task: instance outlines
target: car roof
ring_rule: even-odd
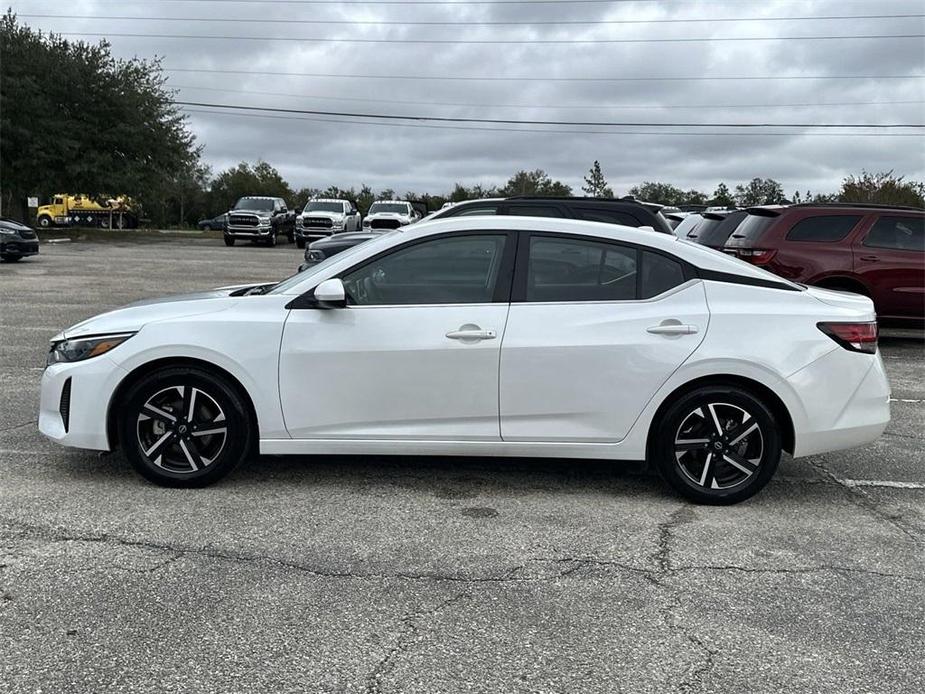
[[[389,200],[377,200],[372,204],[381,203],[386,203],[407,204],[411,205],[410,201],[404,200],[396,200],[393,199]]]
[[[337,202],[341,203],[350,201],[346,199],[330,198],[314,198],[309,200],[306,204],[313,202]]]
[[[544,217],[474,215],[463,217],[452,217],[419,222],[364,243],[365,253],[350,256],[341,263],[332,263],[330,277],[355,263],[398,244],[438,234],[460,231],[522,231],[549,232],[564,235],[580,235],[596,237],[606,240],[636,244],[667,252],[704,270],[726,273],[789,285],[787,281],[760,268],[718,251],[679,238],[672,234],[665,234],[645,229],[592,221]],[[300,294],[313,287],[313,275],[306,278],[306,282],[293,285],[286,290],[285,294]]]

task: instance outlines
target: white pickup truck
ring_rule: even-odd
[[[363,221],[363,229],[395,229],[418,221],[422,218],[422,214],[411,202],[400,200],[381,200],[373,203]]]

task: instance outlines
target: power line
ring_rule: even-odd
[[[514,39],[494,40],[434,39],[382,39],[327,37],[267,37],[189,34],[148,34],[108,32],[55,32],[61,36],[108,38],[141,38],[193,40],[223,40],[314,43],[391,44],[416,45],[571,45],[598,44],[665,44],[731,42],[792,41],[869,40],[892,39],[925,39],[925,34],[828,35],[761,37],[708,37],[621,39]]]
[[[746,76],[644,76],[622,77],[586,77],[522,76],[459,76],[401,75],[378,75],[347,73],[318,73],[225,69],[193,68],[164,68],[166,72],[190,73],[252,75],[268,75],[272,76],[350,79],[396,80],[447,81],[547,82],[666,82],[711,81],[794,81],[817,80],[900,80],[925,78],[925,74],[891,75],[768,75]]]
[[[851,137],[901,138],[912,137],[924,137],[925,133],[872,133],[866,132],[838,133],[834,132],[820,133],[800,133],[786,132],[780,133],[758,132],[702,132],[658,131],[574,130],[522,128],[497,128],[473,126],[416,123],[374,122],[329,118],[315,118],[307,116],[283,115],[218,111],[190,108],[185,108],[184,112],[239,117],[263,118],[281,120],[289,120],[385,127],[513,133],[554,134],[597,135],[617,136],[622,135],[644,135],[698,137],[708,136],[713,137]]]
[[[709,127],[734,128],[766,128],[770,127],[791,128],[814,128],[837,129],[845,128],[874,129],[925,128],[925,124],[902,124],[898,123],[876,124],[790,123],[693,123],[685,122],[673,123],[627,122],[571,121],[499,119],[459,117],[448,117],[362,113],[266,107],[200,102],[175,101],[177,105],[186,106],[260,112],[373,119],[382,120],[406,120],[451,123],[471,123],[505,125],[583,126],[592,127],[676,127],[698,128]]]
[[[181,89],[267,96],[275,96],[328,101],[341,101],[426,106],[484,108],[511,108],[541,110],[689,110],[751,108],[802,108],[806,107],[904,105],[925,104],[925,100],[849,102],[779,103],[769,104],[642,104],[638,105],[620,104],[602,104],[552,106],[536,104],[448,102],[378,99],[359,97],[315,95],[311,94],[254,90],[245,90],[186,85],[167,85],[172,89]]]
[[[204,22],[299,25],[361,25],[384,26],[496,26],[625,25],[653,24],[722,23],[759,21],[764,22],[799,21],[901,19],[914,19],[925,18],[925,14],[883,14],[771,17],[677,18],[647,19],[569,20],[478,21],[414,21],[372,20],[286,19],[259,18],[179,17],[163,17],[116,15],[30,14],[18,14],[20,18],[37,19],[49,19],[125,21]]]

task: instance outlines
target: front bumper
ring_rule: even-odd
[[[308,242],[324,238],[328,238],[335,234],[343,232],[343,228],[311,227],[297,227],[295,233],[296,238],[302,239]]]
[[[79,362],[54,364],[46,368],[42,377],[38,427],[42,434],[59,444],[77,448],[106,451],[111,450],[107,427],[109,404],[116,389],[127,372],[104,355]],[[68,382],[70,383],[69,403],[65,402],[67,422],[62,414],[62,395]]]
[[[224,229],[224,234],[229,237],[245,239],[251,239],[268,238],[270,234],[273,230],[272,226],[246,227],[233,227],[229,226]]]
[[[18,257],[23,257],[35,255],[39,253],[39,242],[37,239],[27,240],[15,238],[8,240],[0,240],[0,255]]]

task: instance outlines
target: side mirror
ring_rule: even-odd
[[[314,298],[320,308],[342,308],[346,307],[346,295],[343,283],[339,278],[331,278],[320,283],[314,290]]]

